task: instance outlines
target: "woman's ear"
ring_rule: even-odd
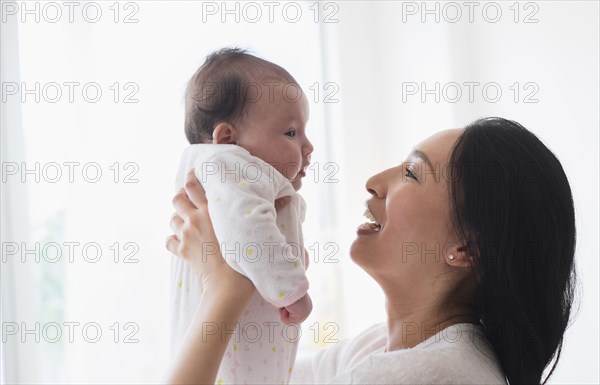
[[[214,129],[212,137],[213,137],[212,142],[214,144],[236,144],[237,138],[237,131],[233,125],[229,123],[225,122],[221,122]]]
[[[447,264],[456,267],[460,267],[469,268],[473,262],[473,257],[468,254],[468,247],[462,246],[464,247],[455,247],[451,248],[445,258]]]

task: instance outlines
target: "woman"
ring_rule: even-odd
[[[369,329],[354,339],[320,352],[311,361],[296,363],[292,382],[387,383],[541,383],[545,368],[556,359],[544,382],[550,377],[560,357],[564,332],[568,325],[575,285],[574,255],[576,234],[573,201],[569,183],[560,163],[538,138],[517,123],[499,118],[477,120],[466,128],[442,131],[418,144],[405,163],[371,177],[365,185],[371,196],[367,203],[373,223],[360,226],[350,252],[352,259],[380,285],[386,297],[387,322]],[[176,211],[170,223],[175,234],[167,239],[167,249],[188,261],[204,283],[204,296],[169,379],[173,383],[213,383],[222,356],[234,325],[254,292],[252,283],[232,270],[220,257],[203,255],[206,243],[216,243],[202,189],[191,173],[185,187],[173,199]],[[220,325],[222,333],[210,333],[206,325]]]

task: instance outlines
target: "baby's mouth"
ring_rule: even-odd
[[[308,168],[309,164],[306,164],[301,168],[297,174],[295,179],[297,180],[306,176],[306,169]]]

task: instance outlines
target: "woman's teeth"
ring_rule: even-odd
[[[368,208],[366,208],[364,214],[363,214],[366,218],[372,220],[370,221],[376,222],[376,221],[373,215]]]
[[[364,216],[372,222],[366,222],[360,226],[365,229],[370,229],[374,230],[379,231],[381,230],[381,226],[376,220],[373,215],[368,208],[364,211]]]
[[[379,224],[366,222],[362,224],[359,227],[366,230],[372,230],[379,231],[381,230],[381,226]]]

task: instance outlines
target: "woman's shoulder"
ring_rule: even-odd
[[[354,338],[337,341],[332,345],[315,353],[309,355],[298,357],[291,380],[291,384],[302,384],[329,383],[332,379],[337,377],[341,374],[346,373],[372,354],[383,351],[386,344],[386,331],[384,322],[370,327]]]
[[[441,383],[506,384],[503,374],[496,357],[478,325],[466,324],[457,324],[443,330],[430,337],[413,348],[399,350],[391,352],[374,352],[361,362],[348,371],[341,374],[331,382],[338,383],[366,384],[371,383],[394,384],[432,384]],[[358,337],[366,336],[369,332],[380,332],[381,329],[372,328]]]

